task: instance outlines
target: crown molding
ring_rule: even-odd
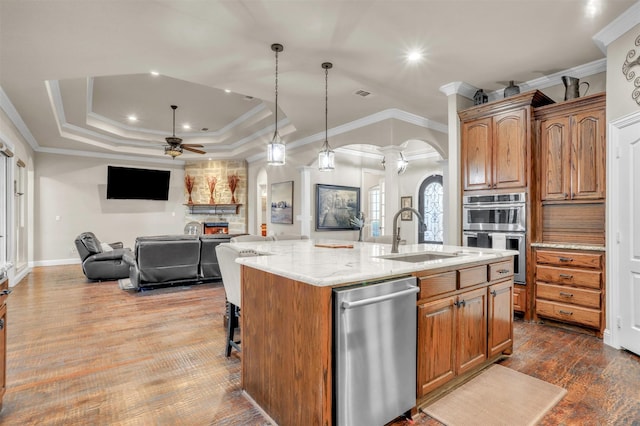
[[[13,105],[3,88],[0,85],[0,107],[4,112],[30,146],[35,150],[39,149],[39,145],[34,137]]]
[[[595,44],[599,47],[602,52],[606,55],[608,46],[614,41],[640,23],[640,2],[637,2],[629,8],[600,31],[592,37]]]
[[[38,151],[40,153],[53,154],[69,156],[73,156],[93,158],[97,158],[114,160],[142,162],[145,163],[161,164],[184,165],[186,161],[175,159],[153,158],[148,156],[147,154],[142,154],[145,156],[137,156],[121,154],[115,154],[101,153],[85,151],[65,149],[41,147]]]

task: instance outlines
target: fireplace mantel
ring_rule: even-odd
[[[240,206],[243,204],[185,204],[188,208],[190,214],[238,214]]]

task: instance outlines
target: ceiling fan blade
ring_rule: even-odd
[[[199,144],[182,144],[183,147],[198,147],[200,148],[205,147],[203,145]]]
[[[190,146],[182,145],[182,148],[185,150],[200,154],[206,154],[206,152],[204,151],[189,147]]]

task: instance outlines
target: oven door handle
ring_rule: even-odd
[[[505,203],[503,204],[478,204],[464,205],[462,210],[490,210],[510,208],[525,208],[527,203]]]

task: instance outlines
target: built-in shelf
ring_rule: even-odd
[[[188,208],[190,214],[238,214],[239,209],[242,204],[185,204]]]

